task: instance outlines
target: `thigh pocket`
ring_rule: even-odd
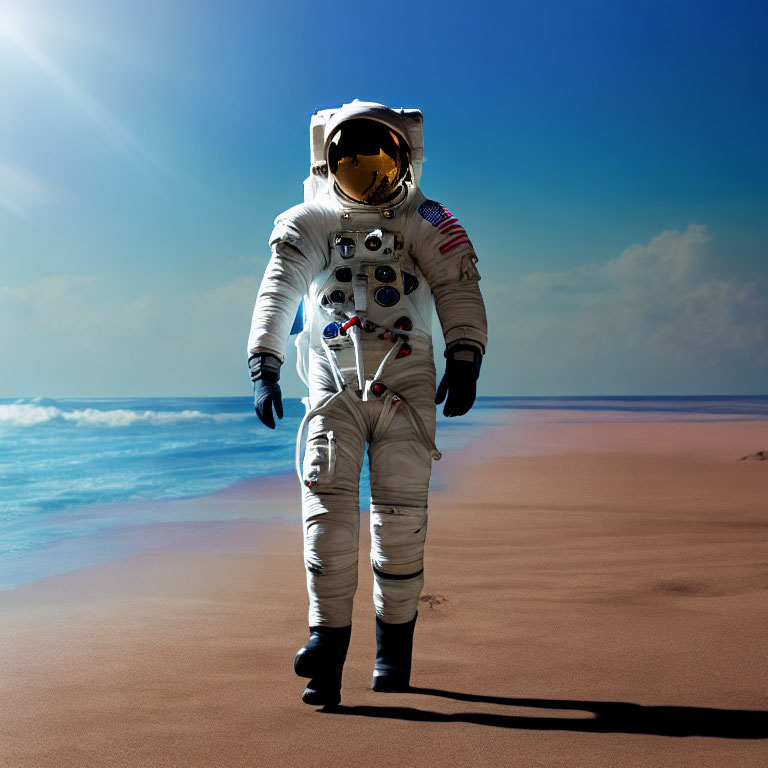
[[[320,490],[330,487],[334,479],[336,459],[336,438],[334,432],[329,430],[310,437],[307,442],[303,463],[302,474],[304,485],[311,490]]]

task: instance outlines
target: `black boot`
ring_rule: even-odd
[[[311,678],[301,697],[306,704],[321,706],[334,706],[339,704],[341,699],[340,693],[343,667],[346,657],[351,635],[351,625],[345,627],[335,628],[320,626],[310,627],[310,638],[306,645],[299,650],[294,661],[294,670],[298,676]]]
[[[407,691],[410,686],[410,679],[413,637],[417,616],[411,621],[400,624],[394,624],[386,623],[376,616],[376,628],[377,650],[371,687],[374,692],[400,692]]]

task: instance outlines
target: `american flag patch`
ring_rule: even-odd
[[[443,255],[458,246],[470,242],[468,235],[462,226],[458,223],[458,219],[454,216],[443,206],[435,201],[425,200],[418,208],[419,214],[427,221],[439,230],[445,237],[443,243],[440,247],[440,251]]]

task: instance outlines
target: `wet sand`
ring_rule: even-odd
[[[658,423],[653,416],[541,412],[499,416],[499,424],[461,451],[449,452],[434,469],[440,490],[432,494],[425,585],[417,628],[411,694],[375,694],[369,690],[374,643],[366,531],[361,542],[360,582],[341,708],[326,712],[300,703],[303,682],[292,673],[292,656],[306,638],[306,601],[299,526],[282,520],[194,523],[148,552],[0,592],[0,652],[1,658],[0,767],[63,766],[590,766],[764,766],[768,761],[768,461],[738,459],[768,448],[768,422],[708,419]],[[245,518],[258,509],[289,516],[299,495],[290,477],[266,484],[252,481],[191,503],[242,507]],[[136,535],[157,536],[150,526]]]

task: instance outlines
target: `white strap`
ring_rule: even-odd
[[[328,360],[338,391],[341,392],[345,387],[344,379],[337,361],[335,355],[325,340],[323,338],[322,342],[324,351]]]
[[[441,459],[442,455],[429,435],[423,422],[418,414],[403,397],[393,392],[393,397],[398,398],[403,404],[411,422],[418,434],[422,442],[428,449],[433,460],[437,461]]]
[[[301,449],[307,424],[312,417],[324,411],[331,403],[335,399],[343,394],[344,390],[330,394],[328,397],[313,408],[309,408],[309,402],[308,398],[304,398],[306,410],[305,414],[301,421],[297,435],[295,454],[295,468],[299,481],[303,482]]]
[[[360,325],[354,325],[347,330],[352,339],[355,355],[357,376],[358,378],[358,388],[362,393],[365,388],[365,384],[366,380],[364,366],[363,354],[360,335],[361,331]]]

